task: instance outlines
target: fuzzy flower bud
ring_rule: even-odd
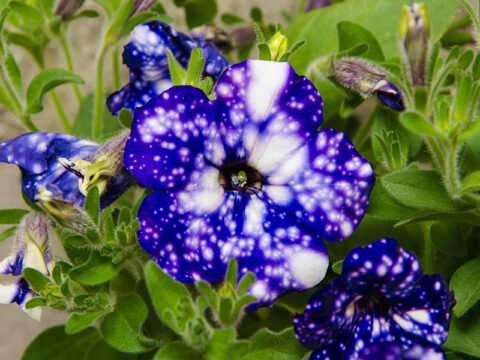
[[[399,31],[400,38],[402,42],[402,48],[406,63],[409,63],[413,85],[420,86],[424,85],[425,79],[426,60],[428,51],[430,35],[430,24],[425,4],[413,3],[411,7],[404,5],[403,7]]]
[[[65,20],[72,16],[83,4],[85,0],[60,0],[57,6],[55,11],[55,15],[60,15],[62,18],[62,20]]]
[[[335,77],[338,82],[347,87],[357,92],[365,98],[375,93],[380,101],[385,105],[395,110],[400,111],[406,110],[403,101],[403,95],[398,87],[386,79],[390,75],[387,71],[371,62],[366,60],[354,58],[343,58],[336,61],[334,65],[335,69]]]
[[[277,61],[287,52],[288,42],[287,36],[284,35],[281,31],[277,31],[276,33],[271,39],[268,43],[268,46],[270,50],[271,56],[271,60],[276,61]]]
[[[225,31],[217,27],[210,25],[206,24],[206,25],[199,27],[192,30],[189,35],[195,40],[200,41],[205,41],[210,44],[223,53],[229,52],[234,47],[229,36]]]

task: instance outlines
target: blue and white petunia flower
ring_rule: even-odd
[[[445,355],[441,349],[427,344],[419,344],[417,343],[405,350],[398,343],[390,342],[379,342],[368,345],[364,348],[359,355],[358,360],[445,360]]]
[[[0,262],[0,275],[20,276],[25,268],[32,268],[42,273],[47,276],[50,276],[54,264],[49,247],[49,235],[47,221],[44,217],[38,214],[28,214],[19,225],[15,237],[15,242],[10,255]],[[5,285],[0,285],[0,304],[17,303],[30,316],[38,320],[40,319],[41,313],[40,308],[26,309],[25,304],[34,297],[34,293],[25,279],[21,276],[16,283]]]
[[[95,163],[101,156],[113,158],[112,154],[118,151],[121,160],[125,139],[125,135],[115,138],[101,146],[86,140],[63,134],[38,132],[25,134],[0,144],[0,162],[4,162],[17,165],[22,173],[22,189],[26,196],[33,201],[41,199],[41,193],[48,193],[49,198],[59,198],[65,201],[72,202],[78,206],[82,206],[85,199],[85,193],[81,191],[79,184],[86,183],[78,171],[69,171],[65,168],[63,158],[72,161],[79,159]],[[103,208],[112,202],[126,190],[133,180],[128,172],[120,169],[111,177],[101,199],[101,207]],[[120,144],[114,149],[110,144]]]
[[[4,304],[17,303],[25,313],[35,320],[40,321],[42,312],[40,307],[37,307],[29,309],[26,308],[25,304],[35,296],[35,295],[25,278],[21,277],[17,282],[12,284],[6,285],[0,285],[0,304]]]
[[[166,91],[135,112],[131,134],[125,147],[124,164],[143,185],[156,191],[143,201],[137,217],[141,225],[138,232],[139,242],[162,269],[180,282],[202,281],[215,282],[223,279],[229,259],[237,258],[241,276],[250,270],[256,275],[256,281],[249,292],[263,304],[268,304],[287,290],[302,290],[313,286],[323,279],[328,266],[328,254],[322,240],[339,241],[351,235],[363,217],[374,181],[374,174],[368,162],[358,154],[351,142],[343,133],[328,129],[316,131],[323,119],[321,96],[309,80],[296,74],[288,63],[248,60],[226,69],[216,85],[214,100],[209,100],[201,90],[190,86],[177,86]]]
[[[452,291],[440,275],[423,275],[419,262],[414,255],[404,250],[392,239],[382,239],[363,248],[355,248],[348,255],[343,263],[342,278],[328,284],[312,295],[303,313],[295,315],[294,328],[298,339],[305,347],[314,350],[309,359],[336,360],[376,359],[383,352],[398,353],[402,356],[393,359],[443,359],[443,353],[439,348],[447,339],[452,307],[455,303]],[[422,357],[429,353],[433,357]],[[419,357],[411,356],[419,353]]]
[[[124,47],[123,60],[130,70],[130,81],[126,86],[110,95],[107,100],[107,106],[113,114],[117,115],[122,108],[132,111],[137,107],[142,106],[165,90],[172,86],[166,49],[170,51],[179,63],[186,68],[193,48],[202,48],[205,61],[204,76],[209,76],[216,80],[229,63],[216,49],[213,45],[204,40],[195,40],[160,21],[153,21],[148,23],[141,24],[135,27],[131,34],[131,41]]]

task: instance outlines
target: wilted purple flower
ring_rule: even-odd
[[[22,173],[22,189],[28,198],[34,201],[38,200],[41,191],[47,191],[53,197],[58,197],[65,201],[73,202],[82,207],[85,197],[79,189],[79,180],[78,173],[67,171],[58,159],[62,158],[72,160],[79,159],[94,162],[101,156],[105,157],[108,143],[102,146],[96,144],[92,142],[71,136],[62,134],[40,132],[25,134],[0,144],[0,162],[18,165]],[[118,172],[112,176],[101,199],[101,206],[105,207],[112,202],[126,190],[133,180],[129,173],[118,168]],[[118,153],[117,157],[121,160],[123,151],[123,144],[117,149],[111,149],[110,158],[115,150]]]
[[[405,111],[405,106],[403,102],[404,97],[400,90],[397,86],[386,79],[390,74],[386,71],[370,61],[356,58],[343,58],[335,62],[335,79],[344,86],[357,92],[365,98],[375,93],[380,101],[386,106],[398,111]]]
[[[392,239],[383,239],[366,246],[353,249],[344,260],[342,271],[342,279],[334,280],[312,295],[303,313],[295,315],[294,327],[298,340],[306,347],[313,350],[310,360],[324,359],[346,360],[386,358],[378,356],[382,353],[398,353],[402,356],[392,359],[423,359],[424,354],[439,354],[443,356],[440,346],[446,341],[452,308],[455,303],[452,291],[440,275],[423,275],[419,262],[414,255],[404,250]],[[410,356],[417,353],[418,357]]]
[[[201,90],[190,86],[177,86],[166,91],[135,112],[131,135],[125,148],[125,165],[143,185],[155,191],[142,202],[138,215],[140,225],[138,241],[162,269],[180,282],[203,281],[214,282],[222,280],[230,258],[237,258],[240,276],[251,270],[256,276],[256,281],[249,292],[263,304],[270,303],[286,290],[302,290],[313,286],[323,279],[328,266],[327,252],[322,240],[339,241],[352,234],[363,216],[374,181],[373,171],[367,161],[358,154],[351,142],[343,133],[328,129],[316,132],[323,119],[321,96],[309,79],[296,74],[288,63],[247,60],[226,69],[216,85],[214,100],[209,100]]]
[[[182,66],[186,68],[193,48],[202,48],[205,61],[204,76],[209,76],[217,80],[224,68],[229,65],[227,60],[211,45],[203,40],[195,40],[163,23],[158,21],[137,25],[131,33],[131,41],[124,47],[123,60],[130,70],[130,81],[126,86],[110,95],[107,100],[107,105],[113,115],[117,115],[123,107],[132,111],[137,107],[144,105],[147,101],[161,93],[172,85],[168,63],[168,57],[165,50],[168,49]]]

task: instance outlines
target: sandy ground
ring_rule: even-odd
[[[48,309],[44,310],[42,321],[38,322],[27,317],[16,304],[0,305],[0,360],[15,360],[20,359],[24,349],[41,331],[53,325],[63,323],[66,319],[66,314]],[[80,20],[73,25],[69,34],[72,38],[72,49],[76,70],[86,80],[86,84],[82,88],[83,94],[87,94],[93,90],[93,62],[99,31],[98,21],[92,20]],[[219,13],[230,12],[248,18],[249,9],[256,5],[263,9],[264,17],[269,21],[282,21],[280,10],[285,9],[292,13],[297,2],[290,0],[260,1],[242,0],[217,0],[219,7]],[[19,172],[15,166],[0,163],[0,208],[26,208],[20,196]],[[6,110],[0,108],[0,141],[4,141],[25,132],[13,116]],[[60,124],[49,98],[46,97],[46,110],[41,114],[34,116],[33,120],[42,131],[56,131],[61,132]],[[34,76],[37,70],[27,54],[22,49],[12,48],[21,66],[25,84]],[[77,111],[77,105],[70,87],[65,86],[58,89],[58,94],[65,104],[70,117],[74,117]],[[174,7],[171,0],[162,1],[168,12],[174,19],[174,25],[181,30],[186,30],[183,20],[183,13]],[[59,55],[57,46],[48,46],[47,51],[47,65],[56,64],[63,67],[63,58]],[[0,244],[0,261],[9,253],[13,237]],[[0,283],[5,284],[12,280],[10,277],[0,276]],[[62,254],[58,244],[54,244],[54,254]],[[91,1],[87,1],[85,8],[92,8],[96,5]],[[106,84],[110,83],[110,75],[107,70]],[[123,77],[127,79],[127,73],[124,69]],[[0,225],[0,232],[7,228]],[[107,58],[106,69],[110,61]]]

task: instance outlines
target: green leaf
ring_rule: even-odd
[[[243,360],[299,360],[308,350],[301,346],[297,339],[295,337],[293,328],[290,328],[280,333],[274,333],[266,329],[262,329],[253,336],[251,343],[250,350]]]
[[[234,328],[229,328],[225,329],[215,329],[212,338],[203,353],[203,359],[208,360],[240,360],[248,352],[249,342],[245,340],[241,341],[235,341],[236,335]]]
[[[463,316],[480,298],[480,257],[470,260],[459,268],[457,270],[451,278],[450,285],[455,294],[455,298],[457,302],[453,310],[456,316],[459,317]]]
[[[445,344],[444,345],[445,348],[473,356],[480,357],[480,317],[478,308],[473,308],[467,315],[460,318],[456,316],[452,316],[451,323],[450,321],[449,335]]]
[[[400,120],[403,125],[408,129],[413,132],[429,136],[434,136],[443,138],[443,134],[436,130],[433,125],[428,122],[421,114],[414,112],[404,112],[400,114]]]
[[[339,51],[345,51],[355,47],[360,44],[368,44],[368,50],[360,56],[375,61],[384,61],[385,59],[381,46],[375,36],[367,29],[360,25],[350,21],[342,21],[337,24]]]
[[[20,94],[21,90],[22,81],[20,68],[19,67],[13,55],[9,50],[8,54],[5,60],[5,64],[7,69],[8,74],[11,80],[15,90],[17,94]]]
[[[253,273],[249,272],[243,276],[240,280],[238,284],[237,291],[237,295],[239,296],[243,296],[246,292],[253,284],[255,281],[255,276]]]
[[[45,25],[44,17],[39,10],[25,3],[17,1],[12,1],[8,3],[10,7],[14,13],[23,17],[25,22],[28,23],[32,22],[37,24],[41,26]]]
[[[93,93],[91,93],[82,100],[79,110],[75,118],[72,128],[72,133],[74,136],[86,138],[92,138],[93,134],[93,129],[92,131],[93,123],[93,116],[94,100]]]
[[[44,95],[57,86],[67,83],[72,83],[83,84],[84,82],[81,77],[69,71],[61,69],[52,69],[43,70],[33,78],[28,87],[26,93],[26,98],[27,106],[26,113],[34,114],[43,111],[43,105],[42,103]]]
[[[99,190],[97,186],[93,186],[87,193],[84,206],[87,213],[93,222],[97,225],[98,225],[99,202],[100,199]]]
[[[185,286],[182,284],[176,281],[162,271],[154,261],[149,261],[145,267],[145,277],[148,289],[155,309],[161,320],[167,323],[165,315],[167,310],[171,311],[176,316],[180,315],[179,312],[178,305],[182,299],[189,299],[190,295]],[[164,290],[168,288],[168,292]]]
[[[110,258],[101,256],[98,251],[91,251],[90,255],[86,262],[77,267],[73,268],[70,272],[70,277],[74,280],[84,285],[94,286],[108,281],[115,277],[120,272],[123,267],[123,263],[113,264]]]
[[[222,22],[227,25],[241,24],[245,24],[249,22],[246,20],[234,14],[228,13],[224,13],[221,17]]]
[[[225,281],[226,283],[230,285],[232,289],[235,289],[236,287],[237,276],[238,264],[235,258],[231,258],[229,262],[226,274]]]
[[[395,171],[380,178],[382,184],[389,194],[399,202],[406,206],[421,208],[437,209],[447,211],[458,211],[466,208],[462,205],[453,201],[445,190],[441,181],[441,177],[436,171],[426,170],[413,170]]]
[[[143,324],[147,318],[149,310],[139,295],[135,293],[131,293],[118,298],[114,311],[104,317],[101,326],[101,331],[107,343],[111,346],[123,352],[132,353],[140,353],[152,350],[155,346],[155,341],[145,338],[141,333],[141,329]]]
[[[461,223],[476,225],[480,224],[480,217],[475,210],[467,211],[447,212],[431,210],[420,210],[412,215],[397,222],[393,227],[397,227],[419,222],[426,221],[447,221],[451,222],[453,221]]]
[[[217,5],[215,0],[189,0],[185,5],[185,9],[186,21],[189,28],[197,27],[210,22],[215,16],[217,12]]]
[[[233,303],[233,299],[229,297],[221,296],[220,298],[218,312],[218,316],[221,323],[225,325],[231,325],[232,321],[236,319],[232,319]]]
[[[342,260],[335,262],[332,266],[332,271],[337,274],[341,274],[342,272],[342,268],[344,260]]]
[[[97,318],[110,312],[113,309],[109,308],[98,311],[82,314],[77,314],[75,313],[71,315],[66,323],[65,328],[66,333],[70,335],[77,333],[83,330],[93,323]]]
[[[252,20],[253,21],[257,23],[263,22],[262,21],[262,19],[263,17],[261,9],[259,7],[255,6],[256,7],[252,7],[250,11],[250,16]]]
[[[119,118],[120,123],[125,127],[129,129],[130,129],[132,121],[133,121],[133,116],[131,112],[128,109],[122,108],[120,111],[118,116]]]
[[[432,241],[435,247],[446,255],[453,256],[464,257],[468,255],[468,250],[469,250],[462,232],[461,226],[456,222],[439,221],[432,224],[430,231]]]
[[[413,215],[417,210],[410,208],[404,206],[392,197],[388,191],[386,191],[381,181],[377,181],[374,187],[370,196],[369,204],[367,212],[371,215],[379,218],[388,219],[401,219]]]
[[[18,224],[24,216],[28,214],[29,212],[28,210],[20,209],[0,209],[0,224],[4,225],[7,224]]]
[[[108,18],[112,18],[118,6],[117,0],[93,0],[97,3],[103,8]]]
[[[190,347],[184,342],[176,341],[178,342],[173,342],[168,344],[164,346],[158,351],[153,360],[178,360],[197,359],[201,360],[200,354]]]
[[[17,227],[11,227],[1,233],[0,234],[0,243],[2,243],[2,242],[15,234]]]
[[[462,194],[463,193],[471,192],[480,191],[480,171],[478,171],[468,175],[463,181],[463,183],[458,192]]]
[[[39,292],[47,287],[47,285],[51,283],[50,279],[40,272],[32,268],[27,268],[23,269],[23,275],[31,286],[36,292]]]
[[[90,350],[86,356],[84,360],[100,360],[98,359],[105,360],[135,360],[139,358],[136,355],[132,354],[123,353],[111,347],[102,339],[97,342]]]
[[[91,327],[73,336],[67,335],[63,326],[56,326],[46,330],[34,339],[26,349],[21,360],[84,360],[86,355],[96,342],[100,339],[100,335],[96,329]]]
[[[47,304],[47,303],[46,299],[37,297],[28,301],[25,306],[26,309],[30,309],[41,306],[46,306]]]
[[[170,76],[174,85],[184,85],[184,81],[186,76],[186,72],[183,68],[177,61],[173,55],[170,51],[171,50],[166,49],[166,52],[168,56],[168,62],[169,66]]]
[[[89,9],[85,9],[87,10],[83,10],[76,13],[72,16],[65,20],[67,22],[71,22],[78,19],[83,18],[95,18],[99,16],[99,14],[97,11]]]

